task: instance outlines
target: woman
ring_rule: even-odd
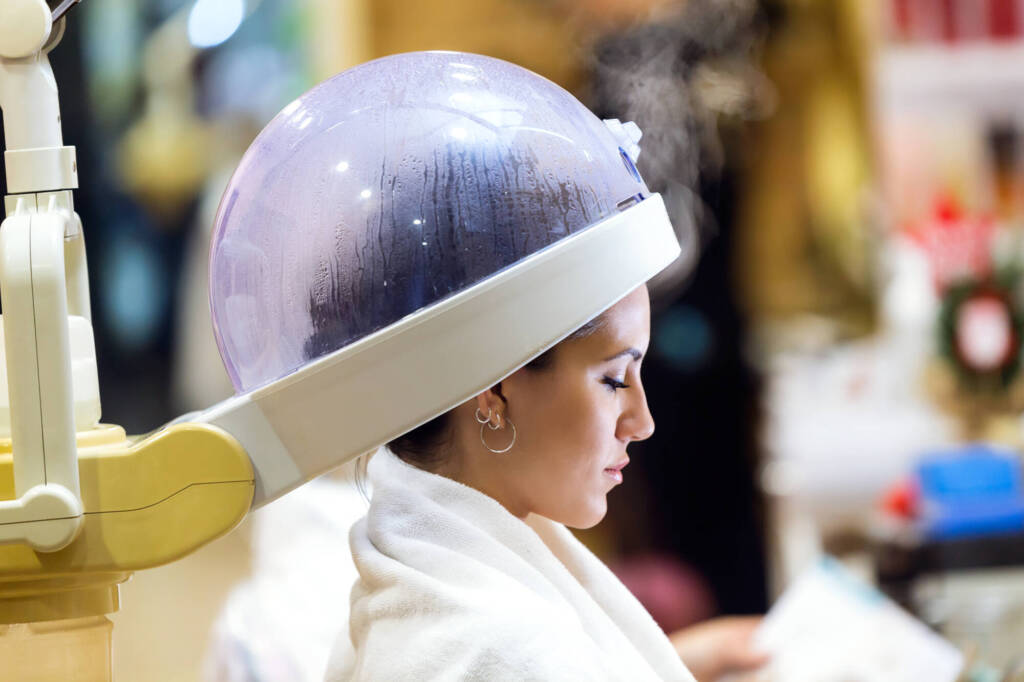
[[[327,679],[605,680],[691,680],[674,646],[616,578],[564,528],[592,528],[605,516],[607,492],[622,482],[629,443],[649,437],[655,430],[641,383],[640,366],[649,342],[649,307],[646,287],[640,287],[554,348],[487,391],[395,441],[375,455],[368,465],[374,492],[369,514],[352,529],[350,541],[360,578],[353,590],[349,631],[337,645]],[[679,649],[696,642],[702,670],[715,676],[726,669],[752,667],[762,662],[743,640],[750,628],[746,620],[676,635]],[[737,645],[721,653],[736,660],[710,656],[724,637]]]
[[[283,439],[302,466],[332,465],[388,442],[367,464],[374,491],[369,513],[349,534],[359,579],[353,589],[349,631],[339,640],[328,678],[369,680],[692,679],[669,640],[611,572],[576,541],[564,526],[591,527],[605,515],[607,492],[622,480],[627,445],[653,431],[638,372],[650,336],[646,281],[670,263],[680,250],[660,197],[650,192],[635,166],[640,131],[633,125],[600,121],[567,92],[537,75],[502,61],[461,53],[411,53],[369,62],[325,82],[285,108],[254,142],[224,194],[211,253],[211,297],[222,354],[237,389],[249,392],[276,381],[273,391],[260,393],[271,415],[288,414]],[[280,388],[299,367],[307,378],[301,395]]]

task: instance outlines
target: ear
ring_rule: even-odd
[[[506,405],[501,395],[500,383],[476,396],[476,405],[479,411],[482,416],[490,416],[491,420],[500,428],[503,422]]]

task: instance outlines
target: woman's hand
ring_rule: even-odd
[[[669,638],[684,663],[699,682],[714,682],[723,676],[753,671],[765,665],[769,659],[768,655],[754,649],[751,641],[754,630],[761,622],[761,616],[718,617],[717,618],[673,632]]]

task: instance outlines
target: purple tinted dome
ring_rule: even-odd
[[[561,87],[527,70],[500,60],[466,53],[424,52],[390,56],[350,69],[320,84],[287,106],[255,139],[229,183],[218,210],[210,255],[210,302],[217,342],[235,388],[241,393],[283,377],[316,358],[332,352],[485,279],[540,250],[617,212],[622,203],[648,195],[646,186],[606,125]]]

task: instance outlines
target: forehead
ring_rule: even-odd
[[[650,310],[646,287],[639,287],[606,311],[600,317],[601,323],[593,333],[576,341],[581,350],[592,351],[604,357],[631,347],[643,352],[647,350],[650,332]]]
[[[641,336],[645,339],[649,336],[650,314],[649,300],[646,285],[636,289],[605,312],[602,317],[606,323],[602,327],[616,335]]]

